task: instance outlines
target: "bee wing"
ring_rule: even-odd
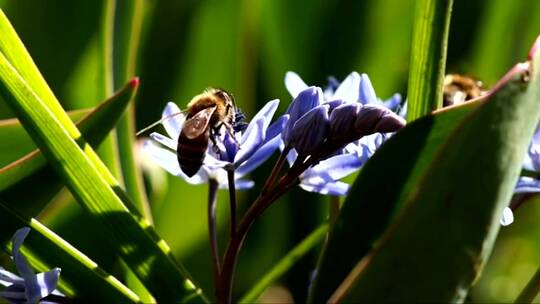
[[[207,129],[211,118],[216,109],[215,105],[214,107],[204,109],[198,112],[192,117],[186,120],[182,129],[182,131],[188,139],[192,139],[197,137],[204,133]]]

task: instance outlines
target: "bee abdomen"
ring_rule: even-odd
[[[202,165],[204,160],[206,151],[208,146],[209,134],[208,129],[199,136],[195,138],[190,139],[185,136],[184,132],[181,132],[178,141],[177,154],[177,158],[181,169],[189,178],[196,174]]]

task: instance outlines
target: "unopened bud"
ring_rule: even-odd
[[[282,133],[282,137],[285,143],[290,142],[291,132],[297,120],[309,111],[314,108],[320,105],[323,101],[323,94],[321,89],[317,87],[309,87],[299,93],[297,97],[292,102],[287,111],[287,114],[289,114],[289,120]]]
[[[394,132],[406,125],[406,121],[398,115],[383,107],[372,105],[365,105],[360,109],[356,120],[354,126],[355,131],[362,136],[379,132],[383,133]]]
[[[334,141],[341,141],[351,137],[350,135],[354,129],[354,124],[357,118],[359,112],[362,105],[358,103],[347,103],[339,106],[334,109],[331,113],[329,118],[330,122],[330,127],[329,138]]]
[[[290,142],[294,148],[295,148],[299,155],[308,155],[320,147],[325,140],[329,132],[330,124],[328,115],[329,107],[328,105],[322,105],[313,109],[298,119],[294,125],[292,132],[291,130]]]

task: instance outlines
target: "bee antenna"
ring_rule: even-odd
[[[182,111],[180,112],[174,113],[164,117],[161,119],[144,128],[136,133],[136,136],[138,136],[143,133],[151,129],[157,125],[168,119],[169,119],[183,113]]]

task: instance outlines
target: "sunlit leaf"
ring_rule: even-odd
[[[369,254],[358,256],[358,263],[329,301],[357,301],[362,302],[383,301],[428,301],[445,302],[462,301],[471,285],[481,270],[491,250],[499,228],[502,212],[509,202],[521,168],[521,163],[532,134],[540,117],[540,75],[538,71],[540,55],[537,51],[536,57],[531,64],[519,64],[503,78],[492,94],[453,129],[439,147],[429,154],[414,148],[423,146],[422,141],[427,140],[438,115],[426,117],[411,125],[389,142],[386,152],[396,151],[387,155],[411,163],[395,167],[384,163],[384,168],[391,168],[392,174],[388,175],[386,184],[372,172],[371,179],[359,178],[356,193],[363,194],[356,203],[404,206]],[[370,168],[384,171],[381,156],[369,164]],[[418,162],[409,156],[409,150],[417,150]],[[414,188],[403,187],[412,179],[416,182]],[[348,216],[345,209],[340,223],[345,223]],[[418,164],[425,161],[424,156],[428,161],[419,172]],[[390,197],[381,193],[385,191],[392,192]],[[401,176],[398,180],[390,175]],[[334,234],[339,236],[339,228]]]

